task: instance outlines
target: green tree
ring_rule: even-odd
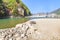
[[[30,15],[31,14],[29,9],[27,7],[22,1],[23,0],[0,0],[0,18],[7,17],[11,14],[14,16],[18,16],[19,15],[17,9],[18,11],[18,3],[23,10],[24,8],[24,16]],[[22,14],[22,13],[21,12],[21,14]]]
[[[31,14],[29,9],[27,7],[22,1],[23,0],[12,0],[6,1],[8,0],[2,0],[6,3],[8,4],[6,5],[10,10],[11,8],[13,15],[15,13],[17,15],[18,15],[17,8],[18,4],[20,4],[21,8],[25,9],[24,10],[25,17],[26,16]],[[15,10],[15,8],[16,8],[16,9]],[[16,13],[15,12],[16,10]]]
[[[3,18],[7,16],[8,15],[7,10],[2,0],[0,0],[0,18]]]

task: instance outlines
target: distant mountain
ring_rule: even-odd
[[[60,8],[57,9],[51,12],[52,13],[56,13],[58,16],[60,13]]]

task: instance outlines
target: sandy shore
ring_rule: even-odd
[[[53,28],[54,26],[54,28],[56,27],[60,27],[60,19],[34,19],[29,21],[36,21],[36,25],[34,25],[32,26],[39,27],[48,27],[46,28],[51,27]],[[50,29],[51,28],[49,28],[49,29]]]
[[[33,27],[37,29],[36,33],[37,33],[37,36],[35,37],[36,36],[32,36],[34,37],[38,40],[60,40],[60,19],[35,19],[33,20],[29,20],[32,21],[36,21],[36,24],[32,25],[35,26]],[[36,35],[36,34],[35,34],[35,35]]]

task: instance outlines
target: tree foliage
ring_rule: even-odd
[[[0,0],[0,18],[1,18],[5,17],[9,15],[7,9],[7,8],[4,4],[2,0]]]
[[[18,12],[17,9],[18,11],[17,7],[18,9],[18,5],[19,3],[20,7],[24,9],[24,14],[29,15],[31,14],[30,11],[24,3],[20,0],[0,0],[0,17],[8,16],[11,15],[18,16]]]

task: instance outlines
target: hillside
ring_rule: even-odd
[[[0,0],[0,19],[1,17],[14,16],[26,16],[31,15],[30,11],[27,7],[22,1],[23,0],[8,0],[10,1],[6,0]]]
[[[57,9],[51,12],[52,13],[57,13],[55,14],[60,15],[60,8]]]

